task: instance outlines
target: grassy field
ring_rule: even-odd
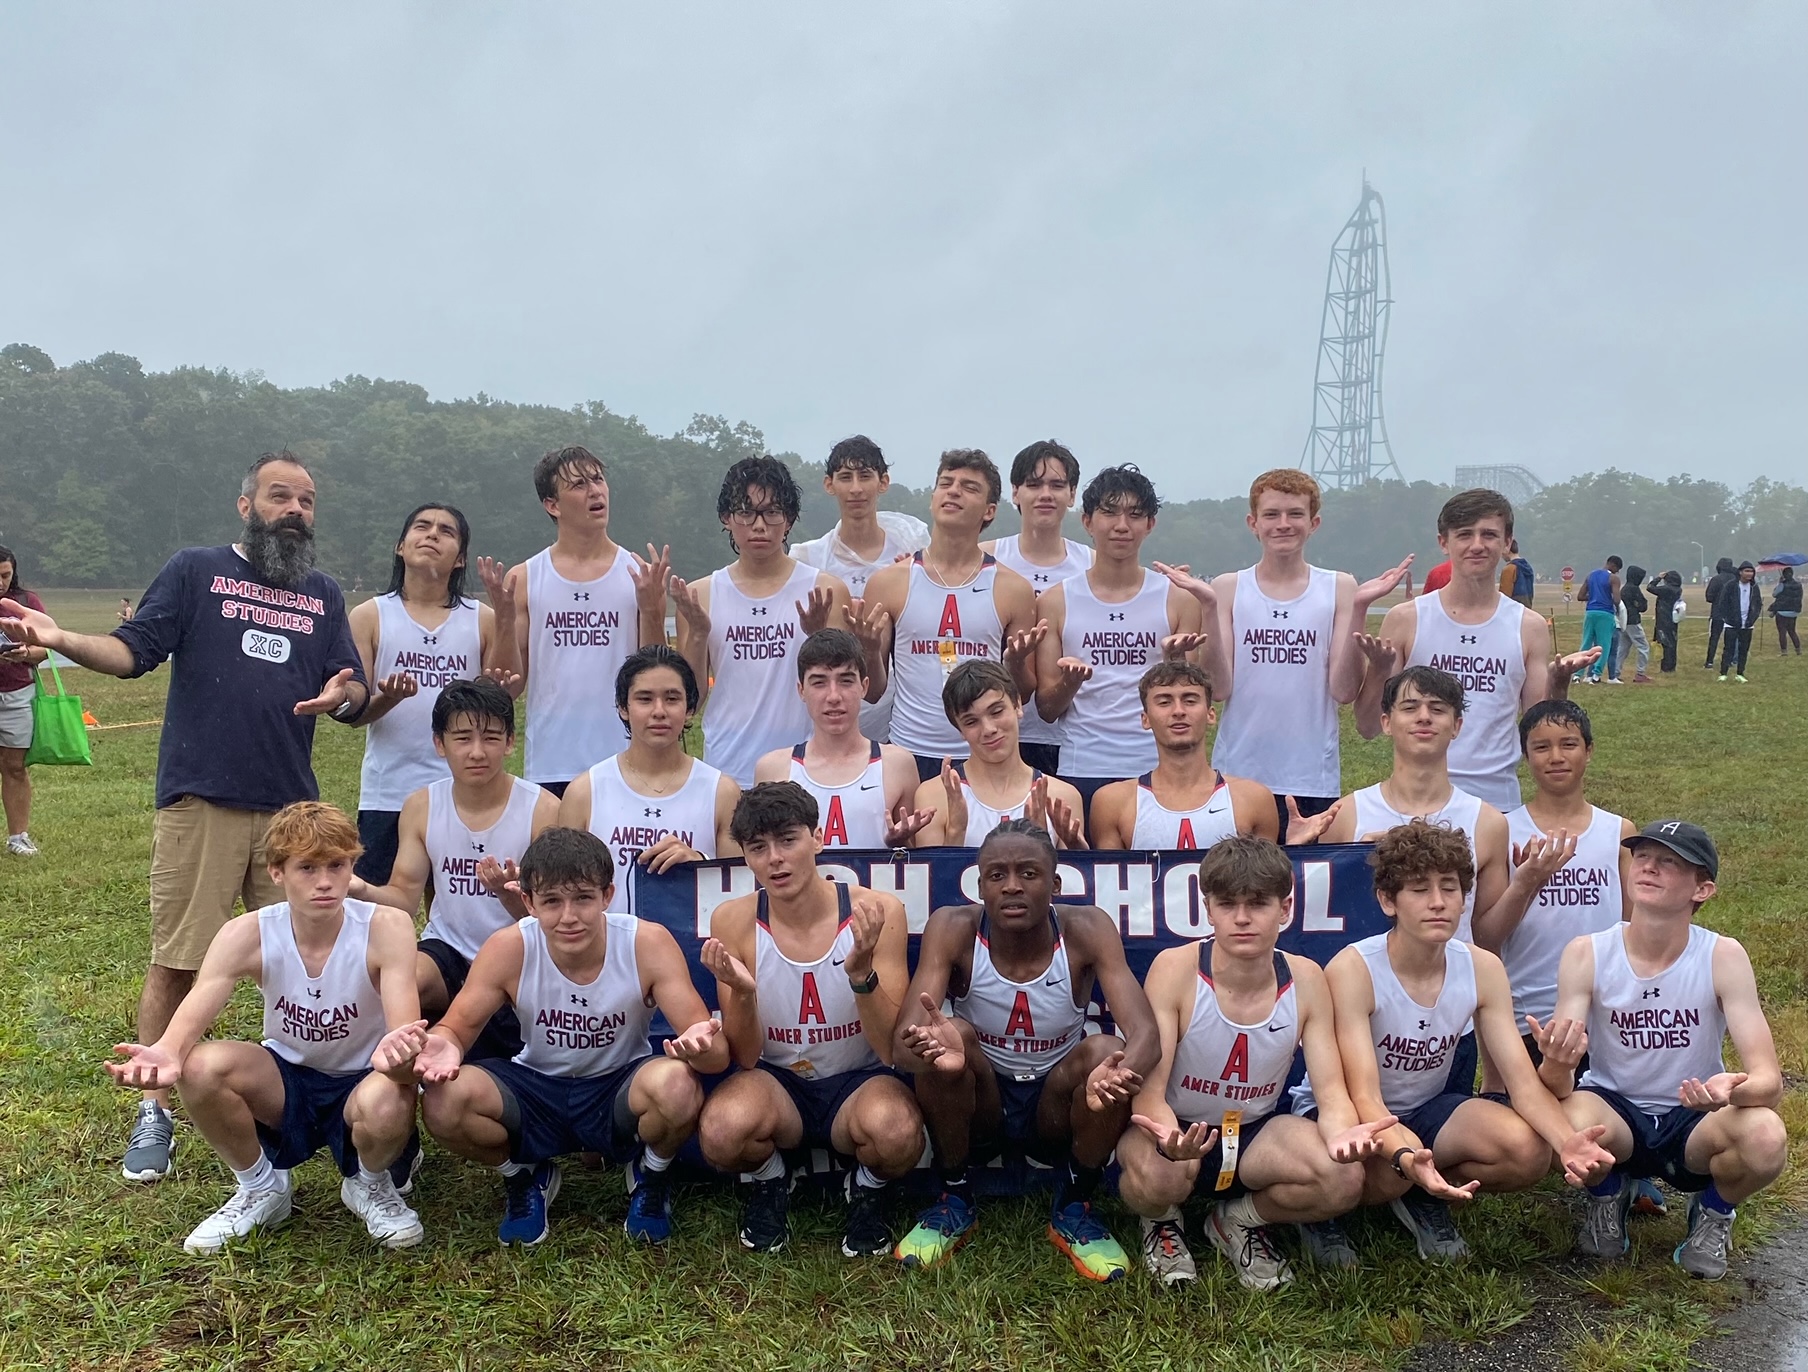
[[[0,1103],[8,1125],[0,1136],[0,1366],[74,1368],[438,1369],[892,1367],[1380,1368],[1401,1366],[1423,1340],[1471,1341],[1483,1366],[1485,1341],[1543,1304],[1560,1304],[1569,1362],[1590,1372],[1687,1366],[1688,1347],[1739,1283],[1693,1284],[1668,1262],[1682,1218],[1638,1223],[1632,1263],[1603,1271],[1565,1259],[1579,1206],[1559,1188],[1475,1204],[1459,1220],[1476,1256],[1453,1270],[1419,1265],[1393,1220],[1364,1218],[1351,1227],[1371,1262],[1353,1275],[1303,1274],[1291,1289],[1267,1298],[1240,1290],[1221,1263],[1202,1261],[1203,1280],[1176,1297],[1136,1277],[1111,1289],[1081,1283],[1043,1238],[1044,1201],[987,1202],[980,1237],[944,1271],[906,1276],[886,1262],[851,1265],[837,1255],[835,1212],[801,1201],[792,1248],[776,1259],[751,1258],[735,1241],[733,1204],[720,1188],[679,1191],[679,1237],[662,1253],[631,1249],[620,1229],[624,1201],[619,1173],[568,1173],[547,1243],[528,1253],[499,1250],[493,1239],[501,1195],[493,1176],[432,1149],[417,1192],[429,1238],[406,1254],[378,1254],[339,1203],[328,1163],[301,1168],[295,1224],[216,1261],[187,1258],[180,1238],[226,1196],[230,1177],[182,1122],[176,1176],[151,1189],[121,1182],[116,1167],[131,1108],[98,1067],[111,1044],[128,1035],[146,947],[146,872],[157,728],[131,726],[159,718],[166,675],[120,683],[79,671],[68,676],[99,720],[93,769],[40,769],[33,826],[43,858],[0,860]],[[1808,763],[1808,663],[1756,649],[1748,686],[1719,685],[1700,666],[1703,623],[1688,622],[1680,673],[1654,686],[1582,691],[1598,729],[1594,799],[1641,821],[1675,813],[1703,822],[1722,845],[1724,883],[1702,918],[1750,948],[1793,1087],[1786,1103],[1795,1163],[1775,1194],[1742,1210],[1738,1241],[1751,1245],[1808,1191],[1808,1014],[1808,847],[1789,822]],[[323,723],[315,761],[326,799],[354,806],[360,740],[356,732]],[[108,626],[117,597],[48,594],[47,604],[84,628]],[[1385,772],[1384,748],[1346,739],[1346,786],[1366,784]],[[225,1031],[254,1034],[254,998],[241,993]],[[1112,1204],[1107,1215],[1127,1242],[1135,1221]]]

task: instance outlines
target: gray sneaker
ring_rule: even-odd
[[[1697,1195],[1691,1202],[1688,1213],[1689,1231],[1686,1240],[1674,1250],[1673,1260],[1692,1276],[1706,1280],[1717,1280],[1724,1276],[1727,1270],[1735,1212],[1718,1212],[1705,1207]]]
[[[1170,1215],[1157,1219],[1142,1218],[1140,1222],[1142,1251],[1145,1269],[1165,1286],[1172,1286],[1193,1282],[1197,1277],[1196,1263],[1186,1244],[1180,1215],[1177,1207]]]
[[[1304,1255],[1316,1266],[1327,1268],[1350,1269],[1360,1265],[1360,1258],[1347,1234],[1337,1219],[1298,1225]]]
[[[140,1103],[121,1168],[122,1176],[129,1181],[156,1182],[167,1176],[172,1171],[174,1145],[173,1122],[171,1115],[153,1099],[145,1098]]]
[[[26,857],[32,857],[40,855],[40,851],[30,838],[28,833],[20,833],[7,836],[7,852],[15,856]]]
[[[1633,1196],[1633,1187],[1623,1179],[1619,1191],[1610,1196],[1586,1195],[1586,1208],[1583,1223],[1575,1244],[1576,1250],[1586,1256],[1602,1260],[1616,1260],[1629,1250],[1628,1222]]]
[[[1454,1223],[1448,1203],[1432,1197],[1415,1187],[1390,1203],[1391,1211],[1415,1238],[1418,1253],[1422,1260],[1458,1260],[1468,1256],[1468,1248]]]

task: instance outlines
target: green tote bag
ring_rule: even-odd
[[[35,673],[36,689],[32,707],[33,721],[32,742],[25,759],[26,766],[49,765],[92,765],[91,749],[84,722],[84,712],[81,699],[67,693],[55,663],[46,661],[58,689],[55,695],[45,690],[41,672]]]

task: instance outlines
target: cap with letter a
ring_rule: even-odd
[[[1706,870],[1710,880],[1717,879],[1719,861],[1716,845],[1704,829],[1687,821],[1671,819],[1657,821],[1647,825],[1637,834],[1622,841],[1624,847],[1631,849],[1644,842],[1654,842],[1669,848],[1687,861]]]

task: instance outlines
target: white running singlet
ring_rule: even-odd
[[[867,766],[856,778],[839,786],[831,786],[814,781],[807,772],[804,761],[806,745],[801,743],[793,747],[788,777],[817,799],[824,847],[843,847],[857,849],[884,849],[888,821],[886,809],[881,744],[873,741]]]
[[[1453,938],[1446,945],[1445,977],[1435,1006],[1425,1008],[1409,996],[1393,970],[1387,952],[1387,933],[1367,937],[1353,945],[1362,957],[1371,979],[1374,1006],[1369,1021],[1379,1073],[1379,1088],[1388,1113],[1403,1116],[1445,1091],[1458,1043],[1469,1030],[1478,1001],[1472,952],[1466,943]],[[1303,1113],[1316,1105],[1309,1077],[1294,1089],[1295,1113]],[[1421,1140],[1429,1148],[1434,1140]]]
[[[1138,682],[1148,667],[1162,659],[1161,640],[1171,631],[1167,608],[1170,583],[1158,573],[1144,569],[1142,586],[1130,600],[1115,604],[1099,600],[1084,573],[1063,582],[1066,604],[1061,653],[1092,666],[1092,677],[1080,687],[1062,721],[1066,727],[1060,772],[1068,777],[1115,778],[1154,767],[1158,756],[1153,734],[1141,727]]]
[[[1215,787],[1203,806],[1187,811],[1172,811],[1160,805],[1153,789],[1152,773],[1145,773],[1137,779],[1136,812],[1131,847],[1140,850],[1206,850],[1237,833],[1232,795],[1222,774],[1217,774]]]
[[[430,721],[437,694],[451,681],[476,679],[482,669],[478,606],[468,599],[449,610],[444,624],[430,630],[413,620],[398,594],[376,596],[379,623],[373,682],[404,672],[415,678],[420,688],[416,695],[402,700],[367,727],[358,801],[360,810],[399,811],[411,792],[450,775],[445,760],[435,752]]]
[[[1714,987],[1712,957],[1719,935],[1700,926],[1691,926],[1687,946],[1675,962],[1650,978],[1639,978],[1630,965],[1624,948],[1624,925],[1616,925],[1591,935],[1595,960],[1594,982],[1587,1022],[1589,1066],[1577,1085],[1612,1090],[1646,1113],[1661,1114],[1679,1106],[1678,1088],[1687,1079],[1707,1080],[1725,1070],[1722,1048],[1726,1032],[1725,1018]]]
[[[639,854],[673,833],[706,858],[716,857],[716,796],[721,773],[701,760],[691,759],[687,778],[677,790],[665,796],[645,795],[628,786],[621,774],[619,756],[590,767],[591,803],[589,830],[608,845],[615,864],[615,892],[609,907],[611,913],[634,913]]]
[[[1546,1021],[1554,1014],[1558,970],[1562,951],[1573,938],[1619,925],[1624,907],[1620,863],[1621,818],[1595,806],[1589,828],[1578,837],[1575,855],[1549,879],[1532,901],[1520,923],[1502,945],[1500,954],[1511,984],[1515,1022],[1522,1025],[1527,1013]],[[1543,834],[1524,806],[1507,812],[1510,852]]]
[[[1094,550],[1086,544],[1063,538],[1064,554],[1060,562],[1047,566],[1031,562],[1022,554],[1020,536],[1010,535],[995,540],[993,555],[998,563],[1022,575],[1039,596],[1074,576],[1082,574],[1093,566]],[[1020,730],[1020,742],[1060,746],[1065,740],[1069,715],[1053,722],[1043,721],[1032,699],[1026,703]]]
[[[770,931],[768,898],[764,890],[759,891],[755,928],[757,1001],[762,1034],[761,1062],[814,1081],[878,1065],[880,1060],[864,1035],[858,1004],[843,966],[854,944],[848,887],[835,882],[841,919],[831,946],[813,963],[795,963],[780,951]]]
[[[1274,1113],[1291,1070],[1300,1035],[1296,988],[1286,957],[1278,951],[1273,954],[1277,993],[1270,1014],[1260,1022],[1245,1025],[1230,1020],[1220,1008],[1210,974],[1212,940],[1200,941],[1194,1003],[1189,1020],[1176,1045],[1165,1094],[1168,1105],[1186,1125],[1202,1122],[1217,1127],[1227,1109],[1241,1110],[1245,1126]]]
[[[471,831],[459,815],[453,797],[454,782],[449,778],[428,787],[428,809],[424,843],[430,862],[433,897],[429,918],[421,937],[439,939],[470,960],[490,935],[514,922],[498,898],[489,892],[476,874],[483,857],[518,861],[531,840],[533,814],[542,790],[534,784],[515,777],[507,805],[495,823],[485,831]]]
[[[627,737],[614,703],[615,680],[625,660],[638,648],[638,611],[629,551],[619,547],[609,571],[599,578],[581,583],[567,581],[553,567],[550,548],[537,553],[527,564],[528,600],[530,610],[524,775],[529,781],[563,783],[625,747]]]
[[[944,587],[929,578],[920,551],[909,566],[907,597],[894,629],[892,676],[897,688],[892,721],[892,741],[916,755],[964,760],[969,751],[966,741],[948,720],[941,699],[946,678],[960,662],[972,659],[1002,661],[1003,630],[995,599],[996,561],[988,554],[972,580],[958,587]]]
[[[1359,841],[1419,818],[1430,824],[1460,830],[1468,840],[1473,861],[1477,861],[1475,845],[1481,802],[1479,798],[1453,784],[1451,798],[1437,811],[1420,816],[1405,815],[1389,806],[1382,794],[1380,783],[1355,792],[1352,798],[1355,806],[1355,837]],[[1476,887],[1472,885],[1465,900],[1455,939],[1470,942]]]
[[[1009,981],[997,970],[990,957],[986,918],[982,915],[975,939],[967,992],[952,1001],[955,1013],[972,1025],[988,1060],[998,1074],[1014,1081],[1035,1081],[1047,1075],[1083,1037],[1086,1011],[1074,1001],[1075,992],[1064,945],[1057,922],[1053,955],[1047,969],[1024,982]]]
[[[368,939],[375,906],[368,901],[345,900],[341,928],[318,978],[309,975],[295,943],[290,906],[285,901],[257,910],[261,961],[260,990],[263,1002],[263,1046],[290,1063],[323,1072],[342,1074],[368,1070],[371,1056],[387,1030],[382,1003],[368,967]]]
[[[851,598],[863,598],[869,577],[895,563],[900,556],[916,552],[927,544],[928,527],[916,518],[891,511],[879,511],[876,517],[885,535],[884,547],[877,561],[867,562],[839,539],[840,523],[821,538],[791,546],[791,555],[798,562],[836,576],[847,585]],[[879,742],[888,742],[896,687],[890,678],[879,701],[860,703],[860,729],[865,736]]]
[[[955,763],[955,769],[964,789],[967,809],[967,823],[961,846],[977,849],[997,826],[1007,820],[1025,817],[1026,806],[1036,779],[1044,776],[1040,771],[1032,769],[1031,782],[1020,799],[1004,809],[995,809],[978,798],[966,776],[966,763]],[[1052,836],[1053,832],[1052,820],[1045,824]]]
[[[607,928],[604,965],[594,981],[579,984],[568,979],[554,963],[538,920],[530,916],[518,922],[523,938],[523,961],[515,1003],[524,1047],[512,1061],[547,1075],[559,1077],[597,1077],[619,1070],[650,1054],[648,1032],[654,1011],[646,1002],[639,975],[635,938],[638,921],[631,915],[606,913]]]
[[[1521,696],[1526,674],[1521,627],[1526,608],[1502,595],[1491,619],[1480,625],[1462,625],[1451,619],[1443,607],[1441,591],[1416,598],[1416,630],[1407,665],[1427,665],[1452,674],[1465,689],[1463,727],[1449,747],[1448,771],[1453,783],[1504,811],[1522,804],[1517,768],[1520,756],[1517,726]]]
[[[1259,780],[1278,796],[1334,797],[1341,793],[1338,708],[1330,693],[1330,660],[1337,594],[1337,573],[1311,566],[1306,591],[1291,601],[1273,600],[1261,590],[1254,567],[1238,571],[1232,613],[1232,694],[1224,704],[1213,750],[1213,764],[1226,774]]]
[[[808,732],[809,718],[798,691],[794,656],[805,636],[798,617],[797,602],[806,602],[820,575],[817,569],[799,564],[779,591],[759,599],[748,597],[735,584],[727,567],[711,574],[709,655],[714,681],[709,687],[702,718],[706,761],[745,788],[751,786],[757,761],[766,753]]]

